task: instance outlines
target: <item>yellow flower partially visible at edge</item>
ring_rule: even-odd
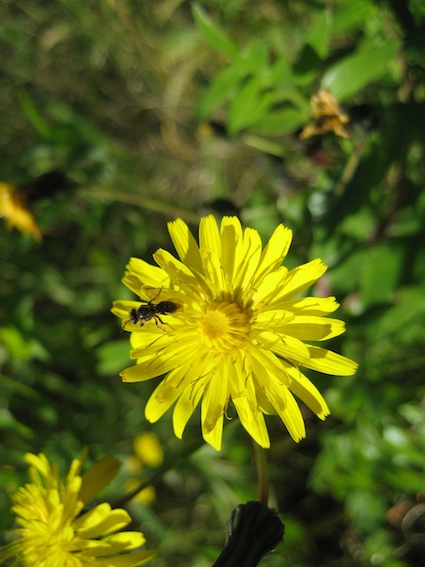
[[[102,503],[84,512],[84,506],[116,473],[118,468],[117,461],[111,457],[107,457],[95,465],[84,475],[80,476],[81,460],[74,459],[65,480],[60,478],[56,464],[50,464],[44,454],[35,455],[29,453],[24,457],[30,465],[31,482],[20,488],[13,497],[13,511],[21,528],[15,530],[18,539],[10,545],[6,552],[12,551],[20,565],[28,567],[134,567],[144,564],[155,555],[155,551],[142,551],[130,552],[144,545],[145,539],[142,533],[131,531],[119,531],[131,522],[129,514],[123,509],[112,509],[108,503]]]
[[[6,219],[7,226],[10,230],[15,227],[24,234],[33,234],[36,239],[40,242],[42,238],[41,232],[35,221],[34,217],[24,200],[18,188],[4,182],[0,182],[0,216]]]
[[[244,427],[260,446],[269,447],[270,441],[263,414],[278,414],[293,439],[297,442],[305,436],[304,420],[293,394],[302,400],[322,420],[330,413],[321,393],[300,370],[301,366],[329,374],[352,375],[358,367],[352,360],[304,341],[322,341],[340,335],[345,329],[343,321],[323,317],[337,310],[338,304],[334,298],[295,297],[310,286],[325,273],[326,267],[319,258],[289,271],[282,264],[292,241],[292,231],[281,224],[277,227],[263,251],[259,233],[250,227],[243,230],[237,217],[224,217],[219,228],[211,215],[201,219],[199,231],[199,246],[181,218],[168,224],[169,231],[180,260],[161,248],[153,256],[159,268],[137,258],[130,259],[123,282],[146,302],[152,301],[147,310],[157,311],[156,315],[133,322],[141,303],[136,301],[115,301],[112,312],[123,320],[123,327],[131,332],[132,356],[138,363],[120,373],[124,382],[144,381],[165,374],[148,402],[145,411],[148,420],[155,423],[174,403],[173,424],[176,436],[181,438],[187,422],[201,400],[201,418],[203,438],[217,450],[221,447],[224,416],[228,414],[230,402],[234,406]],[[170,307],[162,301],[173,303],[177,308],[174,313],[160,307]]]

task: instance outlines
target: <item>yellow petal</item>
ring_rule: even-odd
[[[322,420],[328,416],[330,412],[328,407],[323,397],[319,391],[305,375],[297,368],[291,366],[283,361],[282,364],[284,366],[287,373],[291,377],[291,382],[289,387],[292,392],[298,397]]]
[[[126,267],[126,271],[123,280],[123,282],[138,296],[142,285],[154,287],[154,288],[169,287],[170,278],[167,273],[157,266],[152,265],[141,259],[132,257]]]
[[[220,230],[221,238],[221,262],[224,270],[230,282],[233,281],[235,270],[237,251],[240,248],[243,237],[242,232],[242,228],[239,220],[235,217],[223,217]]]
[[[141,350],[146,355],[150,355],[154,352],[160,351],[168,347],[173,344],[173,339],[170,334],[154,324],[155,325],[138,327],[130,336],[131,345],[134,351]],[[136,354],[135,358],[142,358],[142,356],[137,356]],[[133,327],[130,324],[129,327]]]
[[[199,229],[199,242],[201,250],[204,249],[212,251],[219,259],[221,256],[221,241],[217,223],[213,215],[208,215],[207,217],[203,217],[200,222]]]
[[[349,376],[354,374],[358,368],[358,364],[351,360],[343,356],[328,350],[314,346],[308,346],[310,357],[309,361],[303,364],[307,367],[327,374],[331,374],[339,376]]]
[[[173,414],[173,426],[175,435],[180,439],[182,438],[184,430],[188,421],[196,408],[204,393],[206,383],[206,379],[199,379],[194,385],[190,384],[186,387],[177,402]]]
[[[196,271],[192,271],[184,264],[179,261],[166,251],[160,248],[154,255],[155,261],[168,273],[173,282],[178,282],[180,287],[189,288],[192,295],[200,298],[205,294],[209,296],[214,295],[209,282],[203,275],[202,266],[200,272]]]
[[[201,411],[202,428],[204,432],[208,433],[212,431],[220,417],[224,414],[229,399],[230,391],[228,376],[228,367],[225,365],[210,379],[202,400],[202,413]]]
[[[114,509],[113,511],[108,503],[102,503],[84,514],[75,520],[74,523],[79,535],[84,538],[91,539],[110,534],[123,528],[131,522],[131,518],[125,510],[121,509]]]
[[[290,271],[288,273],[282,287],[273,299],[272,308],[287,298],[297,294],[309,287],[314,283],[325,273],[327,266],[323,263],[321,259],[316,259],[312,261],[297,267]]]
[[[310,361],[310,353],[309,346],[304,344],[302,341],[288,335],[281,335],[277,333],[265,332],[260,333],[260,341],[262,342],[263,346],[269,348],[274,353],[292,362],[294,361],[299,363],[305,365]]]
[[[168,223],[168,227],[169,233],[178,254],[182,262],[192,270],[200,272],[202,269],[202,264],[198,246],[195,239],[189,229],[186,223],[181,219],[177,219]]]
[[[196,285],[196,280],[190,268],[178,260],[167,251],[159,248],[154,254],[153,257],[158,264],[170,277],[174,281],[178,281],[183,284]]]
[[[232,394],[232,400],[237,411],[240,420],[243,426],[246,430],[259,445],[266,448],[270,447],[270,441],[263,414],[259,409],[259,405],[256,398],[256,393],[252,377],[250,374],[245,380],[246,387],[244,395],[234,396]]]
[[[260,334],[263,329],[268,330],[272,330],[274,331],[283,329],[284,325],[289,323],[295,318],[294,314],[288,311],[284,310],[272,310],[268,311],[261,312],[253,319],[252,323],[252,327],[256,329]]]
[[[38,454],[38,455],[30,453],[26,453],[24,457],[26,462],[36,469],[43,477],[48,478],[52,475],[57,476],[57,466],[54,466],[54,470],[45,455],[42,453]]]
[[[288,387],[290,386],[291,381],[282,364],[282,360],[270,351],[265,349],[259,349],[251,348],[249,352],[249,363],[254,373],[258,385],[257,390],[266,391],[272,381],[276,381]]]
[[[264,393],[283,422],[292,438],[297,442],[298,442],[305,437],[305,427],[303,418],[298,405],[289,391],[288,387],[281,382],[280,382],[275,378],[271,378],[266,387]],[[282,371],[284,374],[284,370],[282,367]]]
[[[221,265],[220,258],[213,250],[201,248],[201,254],[205,273],[213,285],[211,289],[213,296],[218,296],[222,291],[226,291],[228,288],[224,272]]]
[[[282,387],[281,392],[285,397],[285,410],[279,413],[279,414],[289,433],[296,443],[298,442],[306,436],[305,424],[299,407],[296,401],[289,390],[284,390]]]
[[[120,553],[120,552],[132,550],[142,546],[146,543],[146,539],[142,533],[133,531],[127,531],[125,532],[121,532],[107,536],[102,541],[108,544],[110,547],[109,555]]]
[[[253,297],[253,303],[262,309],[275,309],[276,307],[274,302],[274,298],[283,286],[285,282],[288,272],[287,267],[281,266],[277,271],[267,274],[257,285]]]
[[[305,297],[303,298],[298,298],[290,300],[286,300],[282,305],[283,309],[290,311],[297,315],[302,315],[321,316],[329,314],[335,311],[339,306],[339,304],[334,297],[321,298],[313,297]]]
[[[261,256],[262,244],[258,231],[251,228],[246,228],[244,231],[242,245],[237,248],[235,260],[235,271],[233,277],[233,285],[236,295],[240,294],[240,291],[247,287],[254,275],[257,268]]]
[[[196,349],[197,343],[190,345],[184,341],[177,341],[163,349],[155,353],[149,353],[145,356],[138,358],[137,364],[124,370],[120,375],[125,382],[144,381],[160,375],[165,374],[171,370],[182,365],[184,366],[190,356],[194,354]],[[138,349],[131,352],[131,357],[140,356],[142,349]]]
[[[207,431],[202,428],[202,434],[205,441],[210,445],[217,451],[221,451],[222,440],[223,426],[224,416],[222,415],[217,421],[215,426],[211,431]]]
[[[172,369],[174,365],[170,359],[166,360],[158,360],[152,359],[144,364],[136,364],[123,370],[120,374],[122,381],[130,383],[135,382],[139,382],[149,380],[167,372]],[[151,366],[149,366],[149,362],[153,362]]]
[[[153,423],[162,417],[165,413],[175,402],[182,392],[178,389],[174,389],[174,391],[170,391],[164,379],[156,388],[149,399],[145,407],[145,417],[149,422]],[[162,393],[166,389],[167,394]]]
[[[253,288],[259,282],[268,274],[278,269],[281,265],[287,254],[291,244],[292,238],[292,231],[288,228],[280,224],[275,230],[263,251],[257,269],[253,282]]]
[[[278,326],[272,326],[275,332],[278,330],[286,335],[290,335],[302,341],[320,341],[330,339],[340,335],[345,332],[345,324],[343,321],[335,319],[311,316],[305,316],[297,315],[293,319]]]

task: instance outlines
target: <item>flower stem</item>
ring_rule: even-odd
[[[269,480],[267,462],[265,449],[257,444],[254,440],[253,443],[253,449],[255,464],[257,472],[258,478],[259,500],[261,503],[267,506],[268,502],[269,490]]]
[[[180,217],[184,219],[188,222],[199,223],[199,215],[190,210],[182,209],[176,206],[167,204],[162,201],[134,193],[110,189],[105,188],[98,186],[94,186],[87,189],[80,190],[80,194],[87,198],[94,198],[103,200],[107,200],[125,203],[137,206],[153,212],[157,212],[171,218]]]

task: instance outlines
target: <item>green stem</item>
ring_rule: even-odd
[[[191,223],[197,224],[199,221],[199,214],[160,201],[138,194],[105,188],[97,186],[91,186],[90,188],[80,190],[79,194],[87,198],[94,198],[103,199],[130,204],[163,214],[168,217],[173,218],[179,217]]]
[[[263,504],[267,506],[268,505],[269,489],[269,480],[267,462],[265,449],[257,444],[254,440],[253,445],[254,458],[257,471],[258,478],[259,496],[259,501]]]

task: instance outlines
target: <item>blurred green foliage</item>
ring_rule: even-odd
[[[223,453],[191,444],[200,437],[197,417],[192,418],[182,443],[172,437],[170,417],[153,426],[145,421],[143,408],[155,384],[122,384],[117,373],[128,364],[128,340],[109,311],[112,300],[127,296],[120,282],[127,260],[134,255],[148,260],[158,247],[170,248],[165,223],[178,215],[193,223],[206,211],[237,213],[267,239],[279,221],[294,229],[295,237],[287,264],[292,265],[320,256],[330,267],[314,293],[336,295],[349,331],[331,347],[361,363],[354,378],[312,377],[328,401],[333,415],[323,424],[306,412],[308,439],[296,447],[274,419],[269,420],[273,446],[268,453],[272,498],[286,525],[285,544],[262,562],[270,567],[353,566],[417,567],[425,563],[424,499],[425,226],[424,159],[425,103],[425,12],[422,1],[373,0],[257,0],[157,2],[59,0],[53,3],[19,0],[0,4],[1,87],[0,180],[21,187],[45,236],[41,245],[1,226],[0,369],[0,530],[6,534],[12,524],[9,495],[26,479],[22,453],[43,451],[66,468],[87,444],[93,459],[112,452],[125,463],[132,453],[132,441],[138,432],[154,429],[164,446],[167,461],[156,483],[157,500],[149,506],[132,503],[129,510],[151,543],[160,549],[155,565],[209,566],[217,556],[223,540],[223,526],[234,506],[257,496],[248,440],[238,423],[227,423]],[[300,131],[314,120],[310,100],[323,87],[332,92],[350,116],[348,139],[330,132],[301,140]],[[116,502],[129,473],[125,468],[107,496]]]

